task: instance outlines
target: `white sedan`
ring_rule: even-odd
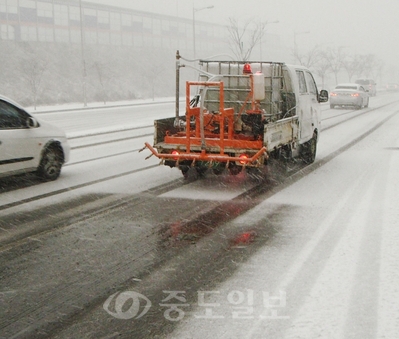
[[[19,105],[6,97],[0,96],[0,177],[30,172],[35,172],[41,177],[46,180],[54,180],[58,178],[63,164],[68,161],[70,149],[65,133],[58,128],[46,122],[41,121],[27,112]]]
[[[352,106],[360,109],[363,107],[368,107],[369,103],[369,93],[365,90],[363,86],[355,83],[343,83],[345,84],[340,84],[335,87],[333,91],[330,92],[330,108],[335,108],[335,106]]]

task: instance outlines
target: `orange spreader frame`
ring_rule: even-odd
[[[224,82],[219,82],[186,81],[186,130],[171,135],[167,134],[164,139],[164,144],[175,145],[180,154],[172,154],[158,153],[156,149],[149,144],[145,143],[146,147],[156,156],[161,159],[172,159],[177,161],[186,160],[227,162],[238,161],[242,162],[244,159],[234,156],[225,153],[226,148],[229,153],[234,153],[234,150],[241,152],[249,151],[253,155],[244,161],[248,164],[253,163],[266,153],[267,149],[264,145],[262,140],[253,140],[253,136],[235,133],[234,128],[234,108],[224,108]],[[219,112],[215,113],[210,113],[199,107],[190,107],[190,92],[191,86],[219,87]],[[207,124],[211,121],[217,123],[219,132],[215,133]],[[193,119],[195,121],[194,128],[191,127],[190,123]],[[192,151],[193,146],[198,151]],[[211,147],[213,152],[208,152]],[[215,152],[216,148],[220,152]]]

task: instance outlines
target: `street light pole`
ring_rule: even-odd
[[[214,5],[200,8],[194,8],[193,6],[193,48],[194,60],[196,57],[196,36],[195,27],[196,26],[195,19],[195,13],[199,11],[207,9],[211,9],[215,7],[213,6]]]
[[[84,107],[88,106],[87,105],[86,85],[86,74],[87,76],[85,59],[84,44],[84,39],[83,20],[84,17],[82,7],[82,2],[83,1],[79,0],[80,14],[80,20],[81,40],[81,50],[82,66],[82,70],[83,84],[82,82],[83,90],[83,95]]]

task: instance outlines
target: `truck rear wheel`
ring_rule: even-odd
[[[203,166],[196,166],[195,168],[198,176],[200,177],[204,177],[206,173],[207,169],[207,167]]]
[[[308,141],[301,145],[301,157],[303,161],[307,164],[313,163],[315,161],[317,148],[317,136],[315,133],[312,138]]]
[[[233,175],[238,175],[242,170],[242,166],[239,166],[235,164],[230,164],[229,168],[228,169],[230,174]]]
[[[185,165],[186,166],[179,166],[179,168],[181,171],[185,179],[186,178],[188,177],[188,170],[189,172],[190,167]]]
[[[225,169],[224,167],[215,167],[217,168],[213,168],[212,170],[215,175],[219,175],[223,174],[223,173]]]

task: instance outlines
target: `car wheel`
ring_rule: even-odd
[[[335,105],[330,104],[330,109],[334,109],[335,107]]]
[[[59,177],[64,160],[62,151],[59,147],[53,146],[49,146],[44,152],[37,171],[39,176],[45,180],[49,180],[49,181],[57,179]]]
[[[368,108],[369,104],[369,99],[368,97],[366,103],[364,107],[367,108]]]
[[[317,136],[315,133],[312,138],[308,141],[301,145],[301,150],[300,152],[302,160],[307,164],[313,163],[315,161],[317,148]]]

